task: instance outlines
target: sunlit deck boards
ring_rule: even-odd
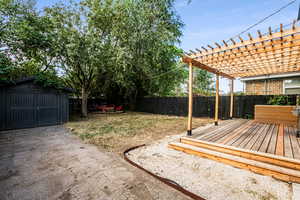
[[[296,159],[300,159],[300,141],[296,137],[296,128],[287,125],[281,124],[268,124],[256,122],[253,120],[227,120],[218,126],[207,128],[195,133],[194,138],[199,140],[221,144],[259,152],[266,153],[274,154],[279,156],[283,156]]]

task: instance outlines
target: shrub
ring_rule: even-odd
[[[278,96],[274,96],[269,99],[268,102],[269,105],[291,105],[293,104],[289,101],[289,97],[285,95],[276,95]]]

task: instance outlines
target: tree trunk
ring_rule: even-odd
[[[129,109],[132,111],[134,111],[136,107],[137,92],[136,90],[133,95],[132,93],[131,97],[130,95],[129,98]]]
[[[87,105],[88,95],[86,90],[84,89],[86,88],[82,88],[82,93],[81,97],[82,95],[82,100],[81,111],[82,117],[87,117],[87,113],[88,113],[87,109]]]

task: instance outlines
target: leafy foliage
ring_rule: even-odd
[[[6,55],[0,52],[0,81],[9,81],[9,75],[13,69],[13,64],[10,58],[6,56]]]
[[[196,68],[195,71],[194,89],[194,93],[196,94],[203,95],[211,95],[214,90],[214,89],[212,86],[213,82],[212,77],[213,79],[213,75],[209,72],[201,69]]]
[[[54,62],[56,54],[53,47],[56,36],[56,33],[53,32],[52,25],[48,17],[39,14],[34,7],[35,3],[34,1],[26,0],[2,0],[0,7],[0,24],[1,28],[0,37],[0,79],[3,80],[11,80],[10,81],[21,78],[31,76],[36,76],[39,83],[44,86],[62,87],[63,83],[57,75]]]
[[[268,102],[269,105],[292,105],[292,103],[290,101],[288,96],[284,95],[277,95],[275,96],[270,98]]]
[[[177,69],[177,63],[179,56],[182,52],[175,46],[179,41],[181,34],[180,30],[182,23],[176,15],[173,9],[173,1],[164,0],[160,1],[155,0],[149,1],[144,0],[132,1],[114,1],[113,5],[110,1],[103,1],[91,0],[86,2],[91,10],[90,22],[95,26],[96,31],[100,35],[105,34],[109,41],[108,45],[109,47],[107,56],[106,67],[99,67],[97,85],[104,85],[99,92],[105,93],[108,97],[111,92],[121,95],[130,101],[134,101],[137,96],[151,95],[166,95],[182,80],[183,74],[183,69]],[[109,18],[110,24],[105,24],[103,18]],[[109,32],[103,31],[103,27],[108,27]],[[107,15],[102,14],[108,11]]]
[[[69,2],[65,4],[61,3],[51,7],[45,8],[42,13],[35,8],[35,2],[30,0],[1,0],[0,11],[0,41],[1,63],[0,79],[13,79],[31,75],[35,75],[39,83],[45,86],[52,86],[59,87],[63,83],[77,90],[77,94],[83,98],[82,109],[86,109],[86,101],[89,96],[104,96],[110,100],[120,99],[133,104],[138,96],[153,95],[169,95],[186,77],[186,70],[178,65],[179,58],[182,52],[176,45],[180,42],[181,30],[183,25],[174,8],[174,0],[83,0],[79,3]]]

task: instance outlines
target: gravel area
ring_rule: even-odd
[[[169,136],[149,146],[143,147],[130,152],[129,158],[136,162],[145,168],[161,176],[175,181],[185,188],[208,200],[263,200],[288,200],[292,199],[293,193],[291,184],[280,181],[268,176],[259,175],[249,171],[237,168],[210,160],[191,155],[171,149],[167,147],[168,143],[179,139],[179,137],[185,135],[183,134],[175,136]]]

